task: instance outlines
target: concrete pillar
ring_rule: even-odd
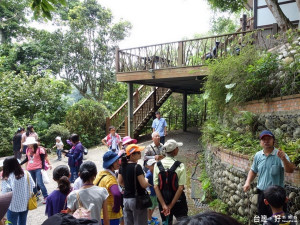
[[[182,116],[183,114],[183,121],[182,119],[183,125],[183,131],[186,132],[187,130],[187,94],[185,91],[183,94],[183,111]]]
[[[128,135],[133,138],[133,84],[131,83],[126,84],[128,85]]]

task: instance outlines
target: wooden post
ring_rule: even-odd
[[[110,117],[106,117],[106,134],[110,133],[109,132],[108,130],[110,126]]]
[[[128,83],[128,134],[130,137],[134,137],[132,136],[133,134],[133,85],[132,83]]]
[[[274,35],[278,33],[278,24],[277,23],[273,23],[272,26],[272,35]]]
[[[181,67],[185,65],[184,60],[184,56],[183,45],[183,41],[179,41],[181,42],[178,42],[178,60],[177,65],[178,63],[177,67]]]
[[[182,115],[183,131],[186,132],[187,130],[187,94],[185,91],[183,94],[183,110]]]
[[[116,73],[120,72],[119,59],[119,49],[117,46],[116,50],[115,55],[116,53],[115,58],[115,68],[116,66],[115,70],[116,68]]]
[[[245,14],[243,14],[242,23],[242,31],[246,31],[247,27],[247,15]]]
[[[125,136],[128,136],[128,116],[126,116],[125,119]]]

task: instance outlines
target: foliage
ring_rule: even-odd
[[[249,218],[245,216],[246,217],[243,217],[239,215],[234,214],[232,215],[231,216],[242,224],[248,224],[248,222]]]
[[[68,19],[67,23],[69,28],[68,32],[58,31],[54,32],[56,37],[50,41],[51,48],[56,48],[60,46],[57,52],[57,56],[59,59],[59,64],[56,63],[59,69],[59,73],[60,77],[69,81],[76,88],[80,91],[80,94],[87,98],[94,99],[99,101],[103,99],[103,92],[109,88],[114,81],[113,67],[113,63],[115,55],[115,48],[118,42],[126,37],[132,25],[126,21],[121,21],[115,24],[112,23],[112,15],[111,11],[103,7],[95,0],[86,0],[68,11]]]
[[[67,112],[65,124],[71,133],[77,133],[80,137],[81,142],[87,147],[90,147],[99,144],[105,133],[106,116],[108,115],[108,112],[104,105],[94,100],[83,99],[73,105]]]
[[[51,12],[55,11],[56,5],[60,4],[58,5],[66,6],[66,0],[31,0],[31,9],[33,10],[34,14],[34,18],[36,19],[39,17],[43,17],[43,18],[51,20],[52,19]]]
[[[296,62],[285,66],[283,62],[279,61],[277,54],[273,53],[266,53],[259,50],[252,46],[247,46],[242,49],[239,55],[230,55],[225,58],[212,61],[209,65],[209,70],[210,72],[204,87],[205,91],[209,94],[209,99],[211,107],[211,110],[217,113],[223,113],[225,108],[230,108],[238,104],[249,101],[265,98],[265,99],[293,94],[298,94],[300,89],[300,76],[296,71],[299,66]],[[282,72],[278,72],[280,67]]]
[[[220,200],[221,199],[216,199],[214,200],[209,203],[209,207],[213,210],[217,212],[219,212],[224,214],[228,214],[228,205]]]
[[[103,99],[102,103],[106,106],[110,113],[112,113],[116,111],[127,99],[127,86],[125,83],[119,82],[114,82],[110,84],[108,84],[107,91],[106,90],[103,94]]]
[[[70,133],[68,129],[65,126],[56,124],[52,124],[49,128],[45,134],[45,135],[40,138],[41,140],[42,145],[43,145],[48,148],[50,148],[54,146],[56,137],[59,136],[61,137],[63,142],[66,148],[67,146],[66,140],[70,137]]]
[[[61,123],[64,119],[66,108],[66,99],[62,99],[62,95],[68,93],[68,88],[66,83],[49,77],[48,75],[42,78],[34,74],[28,76],[22,72],[18,74],[5,72],[0,74],[0,85],[1,89],[0,96],[0,136],[1,140],[0,155],[3,156],[11,153],[12,146],[11,143],[12,138],[18,127],[26,127],[27,124],[32,124],[41,137],[52,123]]]
[[[221,15],[220,16],[218,12],[216,16],[216,13],[212,18],[210,22],[210,31],[215,35],[219,35],[227,33],[231,33],[235,32],[238,28],[239,24],[237,20],[228,16]]]
[[[235,12],[240,11],[240,10],[245,8],[245,6],[244,6],[247,2],[247,0],[237,0],[233,1],[223,0],[207,0],[209,4],[210,4],[213,9],[218,9],[224,12],[225,11]]]
[[[24,30],[24,25],[26,24],[27,20],[25,14],[25,9],[28,4],[28,0],[11,0],[7,1],[0,1],[0,43],[2,44],[11,42],[12,38],[16,38],[20,37],[20,34],[22,34]]]

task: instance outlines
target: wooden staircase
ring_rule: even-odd
[[[133,95],[134,101],[133,124],[133,132],[135,139],[139,135],[142,130],[149,120],[154,117],[155,111],[157,111],[172,93],[171,89],[158,87],[153,87],[142,85],[138,89]],[[108,127],[112,125],[116,127],[117,133],[123,137],[128,135],[128,121],[127,117],[128,107],[128,101],[125,101],[121,107],[110,117],[106,118],[106,131],[108,134]]]

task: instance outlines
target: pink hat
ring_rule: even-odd
[[[128,144],[128,143],[132,144],[136,144],[137,142],[137,140],[135,139],[131,139],[131,137],[129,136],[125,136],[122,141],[122,145]]]

